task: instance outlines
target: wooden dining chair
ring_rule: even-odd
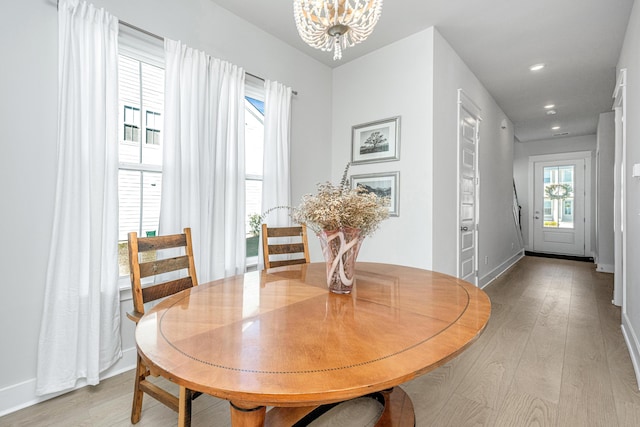
[[[130,319],[137,323],[145,312],[144,304],[153,301],[172,295],[178,292],[198,285],[194,261],[190,228],[185,228],[182,234],[147,237],[138,237],[136,232],[128,233],[128,240],[130,275],[133,298],[133,311],[126,314]],[[146,393],[175,411],[179,413],[178,425],[190,427],[191,411],[191,400],[199,395],[181,386],[179,396],[176,396],[147,379],[148,376],[158,376],[151,367],[147,366],[138,353],[131,419],[132,424],[138,423],[141,417],[143,395]],[[161,250],[171,249],[171,253],[167,257],[162,257]],[[150,283],[143,287],[143,281]]]
[[[269,227],[263,223],[262,226],[262,243],[264,263],[265,269],[283,266],[310,263],[307,236],[307,229],[305,225],[286,227]]]

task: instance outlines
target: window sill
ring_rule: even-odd
[[[128,276],[121,276],[118,280],[118,285],[120,297],[120,302],[132,300],[132,294],[130,280]]]

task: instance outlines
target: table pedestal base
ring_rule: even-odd
[[[242,404],[230,402],[231,414],[231,425],[234,427],[259,427],[265,425],[265,421],[266,407],[262,406],[254,407],[248,407]]]
[[[397,387],[368,395],[367,396],[377,400],[384,405],[384,410],[374,427],[415,427],[415,421],[414,407],[410,398],[400,387]],[[264,426],[273,427],[293,427],[306,425],[340,403],[335,404],[305,407],[276,407],[268,411],[264,420]],[[238,426],[247,427],[262,426],[262,424],[238,424]],[[237,427],[234,423],[232,417],[232,426]]]

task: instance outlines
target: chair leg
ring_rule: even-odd
[[[133,401],[132,405],[131,420],[132,424],[136,424],[140,421],[142,408],[143,396],[144,394],[142,390],[140,390],[140,382],[146,378],[147,368],[142,364],[141,357],[137,354],[137,360],[136,375],[134,387]]]
[[[178,427],[190,427],[191,423],[192,392],[192,391],[180,385],[179,398],[178,423]]]

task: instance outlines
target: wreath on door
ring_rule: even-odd
[[[546,186],[545,191],[547,198],[552,199],[565,199],[571,196],[572,191],[572,187],[568,184],[553,184]]]

